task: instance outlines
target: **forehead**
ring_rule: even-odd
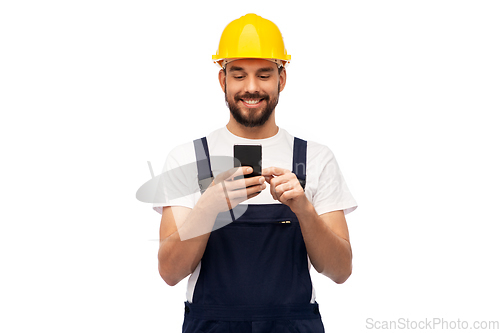
[[[273,71],[277,69],[277,65],[270,61],[263,59],[238,59],[240,60],[235,60],[228,63],[225,70],[232,71],[237,71],[241,70],[246,71],[260,71],[264,69],[267,71]]]

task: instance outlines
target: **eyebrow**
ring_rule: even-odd
[[[267,72],[271,72],[275,70],[274,69],[273,67],[265,67],[257,70],[257,73]],[[244,68],[236,66],[234,66],[229,69],[229,72],[242,71],[244,71]]]
[[[274,70],[274,68],[272,67],[267,67],[265,68],[261,68],[257,71],[258,73],[265,72],[273,72]]]

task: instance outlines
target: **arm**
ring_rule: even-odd
[[[319,216],[310,202],[306,198],[307,202],[303,210],[299,210],[296,214],[299,220],[306,248],[312,264],[318,272],[325,275],[337,283],[344,283],[352,273],[352,252],[349,240],[348,230],[343,210],[326,213]]]
[[[201,259],[205,249],[210,233],[203,234],[197,237],[183,241],[181,241],[177,226],[178,223],[180,229],[186,222],[193,225],[203,223],[208,226],[213,225],[215,218],[211,213],[207,212],[203,215],[203,208],[197,205],[192,209],[180,206],[168,207],[164,207],[161,220],[160,231],[160,245],[158,255],[158,267],[160,275],[167,284],[173,286],[192,273]]]
[[[203,255],[216,218],[219,212],[226,211],[247,199],[255,196],[265,187],[264,178],[259,176],[245,179],[235,180],[231,179],[239,174],[229,170],[217,177],[212,184],[199,199],[193,209],[177,206],[164,207],[160,227],[160,245],[158,255],[158,267],[160,275],[166,283],[172,286],[179,282],[195,270]],[[244,168],[242,173],[247,174],[252,173],[252,168]]]
[[[307,198],[302,188],[295,175],[289,171],[281,168],[272,167],[263,170],[262,174],[266,177],[266,181],[271,185],[271,193],[274,199],[288,205],[298,218],[308,254],[312,264],[318,272],[325,275],[337,283],[344,283],[351,274],[352,266],[352,253],[349,238],[348,229],[343,211],[336,211],[327,213],[320,216],[317,214],[312,204]]]

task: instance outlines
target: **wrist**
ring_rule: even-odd
[[[314,208],[313,204],[309,201],[305,195],[304,196],[302,201],[297,203],[294,208],[296,208],[292,210],[299,219],[304,217],[309,216],[312,214],[316,214],[315,208]]]
[[[213,217],[215,218],[220,213],[217,208],[218,208],[216,204],[215,205],[212,199],[213,199],[214,195],[211,190],[211,188],[208,189],[202,194],[195,206],[198,210],[204,214],[207,218]]]

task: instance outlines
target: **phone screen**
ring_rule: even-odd
[[[245,175],[245,178],[248,178],[261,175],[262,167],[262,145],[234,145],[234,159],[235,157],[234,165],[235,167],[244,166],[249,166],[253,168],[253,173]]]

